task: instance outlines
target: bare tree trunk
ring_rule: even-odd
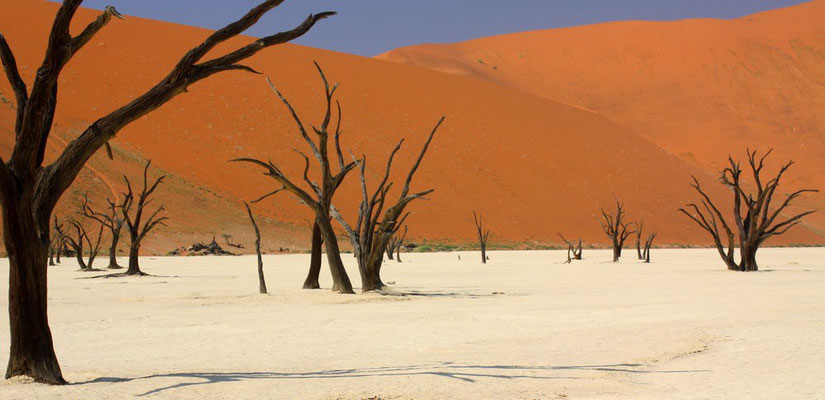
[[[347,274],[342,260],[340,255],[340,251],[335,233],[332,229],[330,224],[320,224],[323,241],[326,249],[327,258],[333,282],[333,286],[332,290],[344,294],[355,294],[351,282]],[[328,215],[325,221],[329,221]]]
[[[129,259],[128,268],[125,275],[135,275],[139,276],[146,275],[145,273],[141,271],[139,264],[139,256],[140,242],[136,240],[133,240],[129,252]]]
[[[9,305],[10,343],[9,361],[5,378],[21,375],[31,376],[36,382],[52,384],[65,384],[54,350],[52,338],[48,323],[47,300],[47,278],[48,236],[42,237],[38,235],[38,221],[34,220],[31,200],[19,197],[11,199],[7,198],[8,193],[3,193],[3,212],[4,242],[9,258]],[[49,232],[47,216],[46,221],[40,232]]]
[[[638,224],[638,228],[636,231],[636,237],[635,242],[637,253],[637,259],[641,260],[645,260],[645,255],[642,250],[642,238],[644,225],[644,221],[642,221]]]
[[[650,263],[651,255],[650,256],[651,250],[651,248],[653,241],[657,235],[657,233],[653,232],[648,238],[645,243],[643,255],[644,257],[645,263]]]
[[[474,220],[477,230],[477,237],[480,245],[481,253],[482,263],[486,264],[487,259],[486,252],[486,248],[488,240],[490,234],[490,230],[484,230],[483,221],[483,217],[479,214],[478,216],[473,210]]]
[[[267,294],[267,290],[265,280],[263,269],[263,264],[261,250],[261,238],[260,231],[257,224],[255,220],[251,209],[248,203],[244,201],[245,206],[247,211],[256,236],[256,240],[255,242],[258,266],[259,288],[259,294]]]
[[[54,261],[55,246],[54,241],[52,241],[49,246],[48,265],[50,266],[54,266],[56,265]]]
[[[389,260],[394,260],[394,255],[393,255],[395,248],[395,244],[394,239],[390,239],[385,249],[388,259]]]
[[[303,289],[320,289],[319,278],[322,261],[322,253],[323,239],[319,225],[318,226],[317,222],[312,225],[311,254],[310,266],[307,277],[303,285]]]
[[[123,267],[118,264],[117,259],[117,250],[119,242],[120,234],[121,230],[122,229],[118,228],[112,231],[112,241],[110,246],[109,255],[109,262],[108,269],[122,269]]]

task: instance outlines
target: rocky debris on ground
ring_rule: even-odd
[[[237,255],[225,250],[217,243],[213,237],[212,241],[208,244],[198,242],[189,247],[181,247],[167,253],[171,256],[198,256],[215,255],[219,256],[226,255]]]

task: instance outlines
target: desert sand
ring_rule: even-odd
[[[476,252],[403,254],[404,263],[389,262],[383,276],[399,296],[333,294],[326,290],[300,291],[308,255],[265,256],[269,295],[258,295],[254,258],[248,257],[200,258],[144,258],[142,267],[154,277],[109,279],[84,279],[95,274],[78,273],[73,259],[50,269],[50,320],[63,373],[73,385],[54,387],[10,381],[0,382],[0,399],[240,398],[245,399],[415,399],[694,398],[812,399],[825,397],[825,290],[825,248],[770,248],[758,253],[763,272],[743,274],[725,271],[714,250],[653,250],[654,264],[639,264],[629,248],[620,264],[612,264],[607,250],[585,250],[583,261],[565,266],[562,251],[491,252],[491,263],[482,266]],[[0,334],[0,361],[8,358],[8,336]],[[7,259],[0,261],[0,287],[7,287]],[[344,255],[351,275],[358,280],[353,258]],[[0,327],[7,327],[7,313],[0,313]],[[328,277],[322,275],[322,286],[329,287]]]

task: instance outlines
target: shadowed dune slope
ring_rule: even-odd
[[[483,38],[457,44],[412,46],[391,51],[377,58],[456,74],[476,77],[539,96],[588,109],[607,117],[692,164],[708,171],[716,171],[729,154],[742,158],[746,147],[762,149],[776,148],[774,163],[792,158],[797,162],[784,185],[786,190],[798,185],[825,189],[822,161],[825,156],[825,24],[825,0],[815,1],[731,20],[700,19],[665,22],[628,21],[569,28],[527,32]],[[799,204],[820,209],[825,208],[825,194]],[[825,215],[816,215],[810,220],[821,229],[825,224]]]
[[[382,61],[291,45],[264,51],[248,64],[273,80],[307,122],[317,123],[322,111],[321,86],[311,61],[318,60],[331,80],[342,84],[338,95],[344,109],[342,146],[357,155],[367,153],[370,179],[382,173],[387,153],[402,136],[408,138],[397,160],[394,176],[399,185],[430,129],[442,114],[448,117],[416,177],[412,190],[436,189],[429,201],[413,203],[409,222],[411,235],[417,240],[468,242],[473,238],[472,209],[483,213],[496,242],[543,244],[557,242],[556,231],[592,242],[605,243],[597,220],[599,206],[611,206],[613,193],[625,201],[632,219],[642,218],[660,233],[660,243],[708,243],[704,235],[676,210],[694,196],[688,184],[690,174],[697,174],[706,186],[715,186],[714,178],[601,115],[490,82]],[[109,161],[102,152],[94,157],[91,167],[71,189],[69,199],[90,184],[103,196],[109,186],[122,191],[121,166],[134,175],[142,158],[154,159],[155,173],[167,172],[175,179],[159,194],[173,220],[154,240],[152,249],[166,250],[223,232],[235,233],[236,241],[250,242],[252,238],[239,199],[252,199],[278,187],[253,167],[227,163],[230,158],[249,156],[275,160],[292,176],[299,179],[304,161],[291,150],[306,148],[287,113],[260,76],[233,71],[198,84],[162,108],[128,127],[114,141],[118,161]],[[55,133],[58,138],[71,139],[89,122],[127,101],[159,81],[185,51],[210,33],[206,30],[129,17],[112,22],[75,57],[62,74]],[[43,53],[48,30],[56,5],[40,1],[0,0],[7,13],[0,14],[0,28],[17,54],[25,81],[30,82]],[[270,233],[270,246],[307,247],[309,213],[292,197],[282,194],[257,206]],[[13,123],[11,105],[0,103],[0,157],[8,157]],[[357,180],[353,174],[334,203],[350,217],[360,198]],[[810,229],[799,229],[782,240],[789,242],[821,243],[822,237]],[[75,30],[92,19],[97,12],[81,9]],[[248,42],[251,38],[238,38],[215,51]],[[58,140],[51,141],[51,157],[64,145]],[[0,85],[4,97],[12,98],[5,80]]]

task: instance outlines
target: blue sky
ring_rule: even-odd
[[[339,15],[325,21],[296,43],[337,51],[367,56],[373,56],[394,48],[421,43],[447,43],[512,32],[589,24],[617,20],[671,20],[689,18],[734,18],[757,12],[804,3],[800,0],[509,0],[425,0],[413,1],[391,0],[289,0],[271,12],[247,33],[256,36],[262,36],[289,28],[297,24],[310,13],[329,10],[339,11]],[[124,14],[216,29],[241,16],[262,0],[85,0],[83,6],[101,9],[110,3]]]

